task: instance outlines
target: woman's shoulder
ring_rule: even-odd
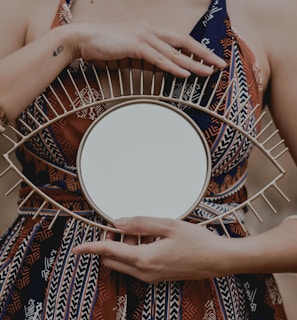
[[[28,30],[26,40],[28,43],[39,37],[50,29],[56,13],[61,0],[30,0],[32,10],[29,14]]]
[[[241,17],[246,29],[249,30],[249,35],[257,41],[263,48],[266,52],[267,56],[271,56],[276,54],[276,50],[284,52],[283,48],[286,48],[286,53],[293,54],[288,51],[295,51],[293,55],[296,55],[297,45],[297,36],[296,32],[297,28],[297,0],[281,0],[283,1],[275,0],[243,0],[237,2],[241,3]],[[235,1],[234,2],[234,6],[236,6]]]
[[[16,50],[32,40],[36,37],[41,35],[49,29],[52,20],[59,2],[59,0],[0,0],[0,36],[1,40],[0,57],[2,57]]]
[[[297,0],[281,0],[283,1],[275,0],[243,0],[239,1],[235,0],[227,0],[228,10],[232,12],[233,16],[238,17],[239,24],[242,23],[248,23],[251,28],[254,27],[258,28],[259,34],[257,35],[261,36],[261,32],[276,30],[276,29],[283,30],[288,26],[297,24],[296,14],[297,10]]]
[[[256,57],[262,71],[265,89],[269,84],[271,77],[279,73],[280,68],[284,69],[284,65],[297,60],[297,20],[296,16],[297,10],[297,0],[285,0],[281,1],[277,0],[227,0],[228,9],[233,26],[250,46]]]
[[[1,6],[0,15],[0,37],[1,41],[0,52],[0,58],[16,50],[24,44],[26,35],[28,21],[29,21],[28,9],[30,5],[31,0],[29,0],[27,6],[27,1],[15,0],[0,0],[0,8]]]
[[[285,58],[285,54],[296,56],[297,44],[297,36],[296,32],[297,28],[297,0],[263,0],[259,1],[255,0],[250,0],[248,1],[244,0],[249,3],[251,14],[251,22],[258,26],[258,35],[266,46],[267,50],[270,55],[276,55],[276,51],[283,54],[282,58]]]
[[[297,0],[281,0],[283,1],[275,0],[243,0],[244,5],[246,9],[246,14],[248,14],[251,20],[251,23],[255,23],[257,25],[262,26],[264,32],[265,31],[265,27],[269,28],[282,30],[288,26],[292,25],[296,25],[297,21],[296,17],[297,7]]]

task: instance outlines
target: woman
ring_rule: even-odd
[[[1,239],[0,286],[0,319],[280,319],[285,319],[280,296],[270,272],[295,271],[297,267],[295,236],[296,222],[292,219],[263,234],[247,238],[238,224],[229,222],[226,226],[233,238],[220,237],[221,230],[214,226],[212,232],[189,222],[138,217],[116,221],[114,226],[130,234],[159,235],[158,241],[135,247],[133,235],[124,243],[113,241],[99,241],[101,232],[67,216],[60,216],[49,230],[53,218],[48,207],[36,220],[31,219],[44,200],[32,196],[19,208],[19,218]],[[217,69],[223,69],[222,86],[234,79],[241,89],[252,95],[251,110],[258,104],[268,104],[282,135],[290,149],[293,157],[297,160],[297,149],[294,142],[296,123],[294,111],[297,94],[293,85],[297,67],[295,56],[297,45],[294,38],[296,3],[292,0],[280,3],[276,1],[187,0],[182,2],[174,0],[153,1],[82,0],[72,1],[30,0],[25,3],[18,0],[1,0],[0,97],[2,125],[17,118],[20,132],[27,132],[24,123],[32,121],[23,111],[28,104],[31,115],[40,116],[36,104],[50,117],[54,116],[44,96],[59,110],[58,98],[52,96],[50,87],[59,90],[58,75],[66,81],[66,87],[70,88],[67,71],[79,79],[80,75],[75,66],[75,59],[92,60],[99,69],[104,61],[124,60],[128,58],[140,59],[180,78],[189,77],[192,72],[203,77],[214,73],[214,82]],[[86,118],[82,121],[76,114],[53,126],[18,150],[18,158],[23,166],[24,173],[47,194],[75,212],[95,219],[81,194],[79,183],[70,177],[80,138],[93,119]],[[244,144],[239,151],[246,150],[235,162],[216,161],[219,175],[213,174],[211,187],[204,202],[204,210],[197,209],[194,214],[196,220],[208,213],[206,207],[224,210],[230,203],[245,201],[245,186],[234,183],[245,175],[249,146]],[[223,129],[223,125],[210,122],[207,127],[203,121],[205,135],[217,125],[218,132],[207,136],[215,160],[217,151],[214,145]],[[59,97],[65,108],[70,107],[68,97],[60,90]],[[19,196],[24,199],[28,193],[27,185],[22,185]],[[223,154],[227,157],[232,145],[228,145]],[[188,114],[195,118],[195,114],[190,109]],[[100,102],[100,90],[95,88]],[[105,111],[102,105],[97,115]],[[280,11],[285,19],[280,19]]]

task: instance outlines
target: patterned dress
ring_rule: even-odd
[[[0,240],[0,319],[5,320],[55,320],[108,320],[153,320],[177,319],[188,320],[241,320],[264,319],[285,320],[281,297],[272,275],[240,275],[197,281],[177,281],[148,284],[131,277],[110,270],[101,263],[100,257],[91,255],[76,256],[70,252],[74,246],[84,241],[98,240],[100,231],[66,215],[58,217],[52,228],[48,228],[52,221],[51,208],[41,211],[42,215],[32,220],[32,216],[44,201],[33,196],[19,208],[19,215],[15,222]],[[91,219],[97,219],[82,195],[79,183],[72,173],[76,170],[76,156],[79,143],[86,129],[106,108],[99,104],[87,112],[79,112],[52,124],[30,140],[18,150],[17,155],[26,176],[48,195],[68,208]],[[251,96],[249,102],[237,115],[237,121],[251,127],[255,123],[258,113],[249,116],[256,105],[262,105],[261,73],[250,50],[232,28],[227,12],[225,0],[212,0],[207,11],[192,30],[191,35],[225,59],[228,63],[212,101],[211,108],[219,108],[219,112],[233,117],[242,101]],[[210,148],[212,160],[212,176],[206,195],[199,206],[188,218],[189,222],[195,223],[225,212],[235,203],[242,203],[246,198],[245,182],[248,157],[252,144],[238,132],[217,119],[190,108],[184,108],[185,112],[195,120],[203,131]],[[66,109],[71,107],[69,99],[62,90],[57,99],[49,88],[44,93],[47,98],[38,97],[28,110],[36,118],[41,117],[37,104],[49,118],[56,116],[47,105],[49,101],[59,112],[61,100]],[[74,62],[60,75],[69,91],[74,104],[79,104],[81,99],[87,99],[83,85],[79,88],[81,97],[76,96],[67,77],[68,71],[79,82],[81,75]],[[61,0],[52,27],[71,22],[72,1]],[[229,233],[235,237],[246,236],[239,224],[231,221],[225,221]],[[232,89],[219,107],[217,103],[232,80]],[[93,94],[100,101],[101,95],[97,85],[90,80]],[[28,192],[28,186],[23,184],[19,195],[22,200]],[[24,113],[19,118],[32,126],[32,119]],[[213,225],[213,231],[223,235],[221,226]],[[19,121],[19,131],[26,133],[26,126]],[[214,75],[209,84],[210,89],[218,78]],[[59,84],[56,80],[51,86],[59,92]],[[199,95],[201,85],[198,82],[195,94]],[[175,89],[177,93],[180,85],[177,80]],[[229,103],[236,96],[238,103]]]

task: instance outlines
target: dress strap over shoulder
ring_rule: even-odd
[[[76,0],[60,0],[59,5],[58,7],[52,23],[51,28],[54,28],[61,25],[70,23],[72,20],[72,18],[71,9]]]
[[[205,15],[200,19],[191,32],[191,36],[200,42],[213,51],[222,58],[224,58],[224,49],[222,43],[222,39],[230,38],[229,37],[232,33],[230,21],[226,8],[226,0],[212,0]]]
[[[213,6],[214,5],[226,8],[226,0],[211,0],[210,6]]]
[[[66,0],[66,3],[70,6],[68,7],[72,7],[72,6],[75,2],[75,0]]]

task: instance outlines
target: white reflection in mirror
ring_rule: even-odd
[[[152,102],[135,102],[128,104],[120,105],[102,115],[87,131],[80,145],[77,164],[79,179],[86,197],[95,210],[111,221],[123,216],[127,217],[139,215],[181,218],[195,207],[202,196],[208,183],[210,158],[206,143],[197,127],[184,115],[173,107]]]

